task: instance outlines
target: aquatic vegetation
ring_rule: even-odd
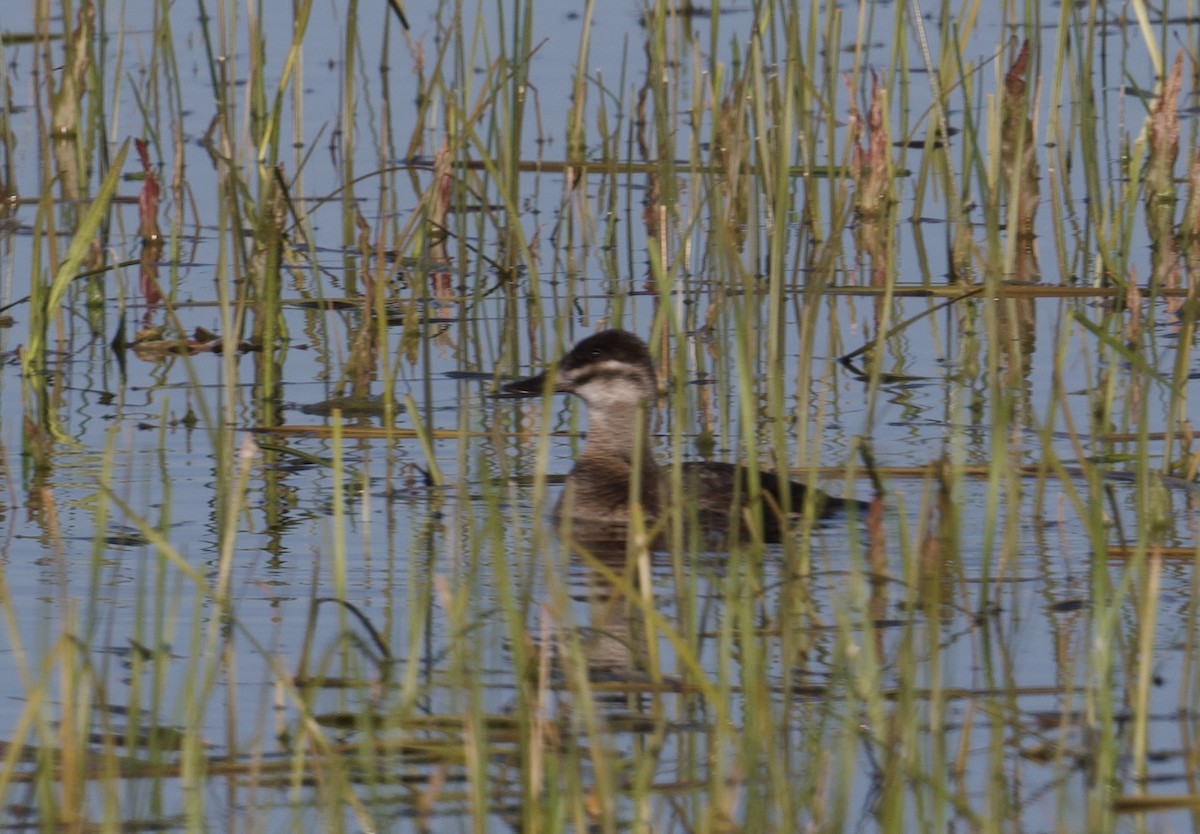
[[[274,829],[386,829],[401,820],[482,830],[868,830],[1183,828],[1190,820],[1198,635],[1194,357],[1200,176],[1193,57],[1195,18],[1133,4],[752,4],[737,8],[654,1],[637,11],[541,4],[250,4],[221,0],[125,6],[88,0],[35,5],[0,20],[0,396],[0,623],[10,671],[0,712],[2,814],[9,825]],[[676,496],[694,459],[745,462],[752,494],[770,471],[835,495],[883,496],[851,521],[798,513],[779,544],[751,540],[717,552],[694,535],[685,506],[650,533],[634,512],[625,535],[600,543],[549,520],[587,421],[570,403],[492,397],[590,333],[618,326],[648,337],[659,386],[647,440]]]

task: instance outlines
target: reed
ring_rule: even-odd
[[[1192,81],[1166,49],[1196,29],[1135,2],[1123,28],[1099,5],[978,4],[761,4],[739,14],[656,0],[614,47],[608,15],[589,3],[569,22],[530,2],[441,4],[423,17],[384,3],[266,5],[198,0],[187,14],[155,3],[144,36],[109,2],[39,4],[25,39],[3,35],[0,192],[21,233],[0,225],[1,311],[28,323],[0,330],[0,355],[20,348],[20,396],[0,396],[1,514],[18,532],[0,542],[0,626],[12,669],[0,794],[43,826],[204,828],[244,815],[245,828],[384,828],[398,817],[477,830],[925,830],[1124,826],[1120,813],[1166,814],[1188,803],[1157,795],[1156,777],[1196,756],[1189,738],[1159,717],[1194,701],[1198,613],[1191,506],[1198,463],[1188,390],[1194,371],[1194,242],[1175,210],[1195,195],[1174,162],[1196,157],[1196,128],[1185,119]],[[763,470],[877,503],[830,523],[807,511],[781,546],[750,539],[713,554],[695,534],[696,507],[669,512],[657,552],[647,524],[610,549],[544,522],[584,424],[572,403],[512,404],[485,396],[501,376],[542,365],[598,326],[623,326],[648,337],[663,379],[650,440],[676,489],[692,456],[745,461],[753,496]],[[144,139],[138,165],[126,165],[128,134]],[[25,73],[37,79],[29,110],[18,107]],[[17,164],[31,134],[37,178]]]

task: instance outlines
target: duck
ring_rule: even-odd
[[[670,474],[657,463],[650,436],[651,409],[658,397],[657,373],[647,344],[635,334],[621,329],[607,329],[586,337],[547,371],[502,385],[499,393],[505,397],[538,397],[550,392],[572,394],[587,406],[588,428],[585,445],[567,476],[564,490],[552,514],[557,520],[568,519],[577,524],[627,527],[637,507],[645,521],[658,521],[672,506],[693,507],[704,536],[746,536],[750,531],[747,522],[751,490],[750,471],[743,465],[714,461],[690,461],[682,464],[684,496],[678,501],[672,494]],[[865,512],[869,505],[856,499],[835,497],[772,472],[758,472],[762,513],[758,534],[765,543],[780,542],[790,529],[792,515],[803,513],[810,498],[818,519],[849,510]]]

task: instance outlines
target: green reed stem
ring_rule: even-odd
[[[36,388],[41,388],[40,376],[46,371],[46,346],[49,336],[48,331],[51,324],[59,315],[68,289],[91,250],[97,231],[107,215],[116,192],[129,144],[127,140],[121,147],[94,198],[80,219],[63,260],[59,264],[50,283],[46,285],[35,279],[32,284],[31,313],[29,335],[22,357],[22,370]]]

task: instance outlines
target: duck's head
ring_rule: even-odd
[[[553,368],[544,373],[503,385],[502,392],[511,396],[539,396],[547,390],[548,378],[553,380],[551,391],[577,395],[593,408],[607,408],[636,405],[653,400],[657,393],[655,370],[646,344],[637,336],[626,331],[613,329],[599,332],[581,341]]]

